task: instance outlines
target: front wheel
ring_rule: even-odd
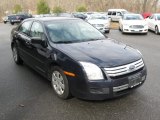
[[[59,98],[63,99],[67,99],[71,96],[69,88],[69,84],[66,76],[63,71],[60,67],[56,66],[56,67],[51,68],[51,76],[50,76],[53,89],[54,89],[54,91]]]
[[[14,25],[14,22],[10,22],[11,25]]]
[[[155,28],[155,34],[159,35],[157,34],[159,34],[159,30],[157,25]]]
[[[124,34],[123,25],[121,29],[122,34]]]
[[[17,47],[14,45],[13,44],[12,50],[13,58],[16,64],[21,65],[19,64],[23,64],[23,62],[19,55],[19,53]]]

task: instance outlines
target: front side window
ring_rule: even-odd
[[[119,12],[117,12],[117,16],[121,16],[123,15]]]
[[[112,15],[116,16],[116,12],[113,12]]]
[[[68,20],[64,21],[54,21],[46,22],[46,25],[47,31],[50,37],[52,42],[57,43],[72,42],[70,43],[78,42],[82,42],[94,40],[105,39],[105,37],[101,32],[96,29],[91,25],[86,22],[79,20]]]
[[[30,25],[31,27],[32,21],[27,21],[23,23],[22,24],[19,28],[19,32],[23,33],[24,34],[29,35]]]
[[[157,20],[160,20],[160,15],[157,15]]]
[[[43,33],[43,29],[42,25],[38,22],[34,22],[31,28],[30,36],[33,37],[37,37],[42,38]]]
[[[152,19],[154,18],[154,17],[153,15],[148,18]]]

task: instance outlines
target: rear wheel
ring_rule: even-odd
[[[13,58],[16,64],[19,64],[17,65],[23,64],[23,62],[19,55],[18,49],[17,49],[16,45],[13,45],[12,50]]]
[[[155,34],[159,35],[157,34],[159,34],[159,30],[157,25],[155,28]]]
[[[121,31],[120,25],[119,27],[119,31]]]
[[[53,89],[54,89],[54,91],[59,98],[63,99],[67,99],[71,96],[69,88],[69,84],[66,76],[61,68],[57,66],[56,66],[52,68],[51,69],[51,75],[50,77]]]

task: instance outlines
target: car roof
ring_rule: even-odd
[[[154,15],[160,15],[160,13],[154,13]]]
[[[30,18],[26,20],[35,20],[44,22],[51,21],[65,20],[80,20],[78,18],[74,18],[66,17],[43,17],[39,18]]]
[[[128,10],[122,9],[108,9],[108,11],[126,11]]]
[[[125,14],[124,15],[124,16],[131,15],[140,15],[142,14],[131,13],[127,13]]]

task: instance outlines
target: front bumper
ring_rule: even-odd
[[[83,87],[78,85],[79,84],[73,86],[72,89],[72,93],[75,97],[90,100],[102,100],[112,98],[118,97],[129,93],[138,87],[139,87],[145,82],[147,74],[146,68],[144,67],[138,71],[136,71],[131,74],[125,75],[120,77],[114,78],[107,77],[107,80],[106,80],[88,81],[85,86],[86,86],[87,89],[83,89],[84,85]],[[130,80],[131,82],[130,77],[133,76],[138,75],[136,74],[140,74],[140,81],[132,85],[131,86]]]
[[[20,20],[11,20],[12,23],[20,23],[22,21]]]
[[[140,28],[131,28],[127,26],[124,26],[123,28],[123,32],[126,33],[147,33],[148,31],[148,27]]]

